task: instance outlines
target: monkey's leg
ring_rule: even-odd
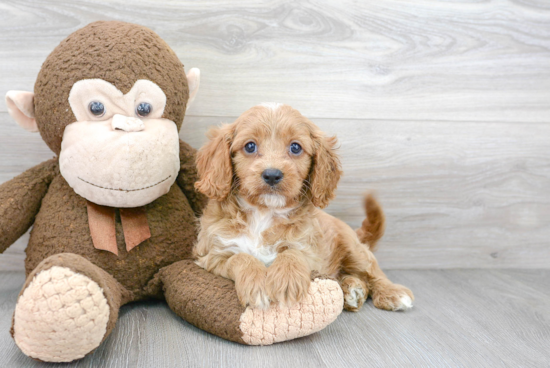
[[[98,347],[115,326],[120,306],[131,299],[131,294],[125,289],[109,274],[80,256],[68,253],[63,253],[46,258],[30,273],[20,294],[16,305],[11,332],[16,343],[25,354],[33,358],[49,362],[69,362],[83,357]]]
[[[269,309],[256,309],[242,307],[238,299],[233,281],[212,274],[197,266],[192,260],[185,260],[173,264],[161,270],[158,277],[162,283],[166,300],[171,309],[182,318],[201,329],[228,340],[249,345],[267,345],[308,335],[319,331],[334,321],[343,309],[343,294],[338,282],[314,275],[307,295],[300,303],[290,308],[284,308],[272,304]]]

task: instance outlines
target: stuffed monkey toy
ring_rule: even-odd
[[[67,362],[84,357],[98,347],[115,327],[120,307],[129,302],[151,298],[164,298],[172,310],[191,324],[225,339],[249,345],[269,344],[310,334],[320,330],[336,319],[343,307],[342,291],[335,281],[315,276],[307,298],[296,307],[286,308],[273,305],[267,310],[252,309],[239,303],[232,281],[212,275],[197,266],[191,258],[196,235],[195,220],[206,203],[206,198],[194,190],[197,174],[194,161],[195,150],[178,138],[188,102],[198,92],[199,72],[192,68],[187,77],[177,56],[159,36],[146,27],[115,21],[91,24],[71,34],[48,56],[37,77],[34,92],[9,91],[6,98],[9,113],[26,131],[39,132],[56,157],[34,167],[0,186],[0,253],[34,225],[26,251],[26,279],[15,308],[11,333],[21,352],[35,359],[51,362]]]

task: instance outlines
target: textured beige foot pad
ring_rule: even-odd
[[[19,298],[15,309],[13,330],[15,342],[24,353],[33,358],[49,362],[69,362],[83,357],[91,351],[99,346],[105,334],[110,312],[109,306],[102,290],[97,283],[85,276],[64,267],[55,266],[37,274],[30,283]]]
[[[247,345],[269,345],[274,343],[293,339],[312,334],[321,330],[337,319],[342,311],[344,301],[342,290],[338,282],[328,279],[316,279],[311,283],[306,299],[291,308],[283,308],[273,305],[267,310],[247,308],[241,317],[240,328],[243,334],[242,338]]]

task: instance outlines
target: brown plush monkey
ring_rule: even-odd
[[[191,70],[187,76],[175,53],[153,31],[140,26],[119,22],[95,22],[71,34],[46,59],[37,78],[34,92],[8,91],[6,101],[10,114],[25,129],[38,132],[57,156],[0,185],[0,249],[1,253],[34,224],[27,250],[26,267],[27,278],[17,302],[11,331],[16,343],[27,356],[45,361],[66,362],[81,358],[97,348],[115,326],[120,305],[148,298],[165,298],[173,311],[189,322],[222,338],[246,344],[269,344],[313,333],[331,323],[342,310],[343,300],[341,289],[335,281],[315,277],[306,300],[290,310],[273,306],[266,310],[255,310],[239,304],[232,281],[214,276],[195,265],[190,258],[195,236],[194,222],[207,200],[193,189],[197,176],[194,161],[195,150],[179,139],[178,132],[183,120],[189,97],[193,98],[198,88],[198,70]]]

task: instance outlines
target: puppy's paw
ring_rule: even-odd
[[[282,261],[275,262],[267,269],[266,288],[269,298],[274,302],[278,302],[281,306],[290,307],[302,301],[307,294],[311,282],[309,269],[306,266],[299,263]]]
[[[340,284],[344,295],[344,309],[349,311],[356,312],[362,307],[368,295],[368,288],[365,282],[356,277],[352,276],[345,276],[340,280]]]
[[[270,305],[270,300],[266,291],[266,268],[259,269],[252,269],[243,271],[235,281],[235,286],[239,300],[244,307],[249,306],[253,308],[267,309]]]
[[[381,285],[377,285],[373,290],[372,294],[373,304],[378,308],[392,311],[407,310],[413,307],[412,303],[414,300],[414,294],[406,287],[398,284],[389,283]]]

